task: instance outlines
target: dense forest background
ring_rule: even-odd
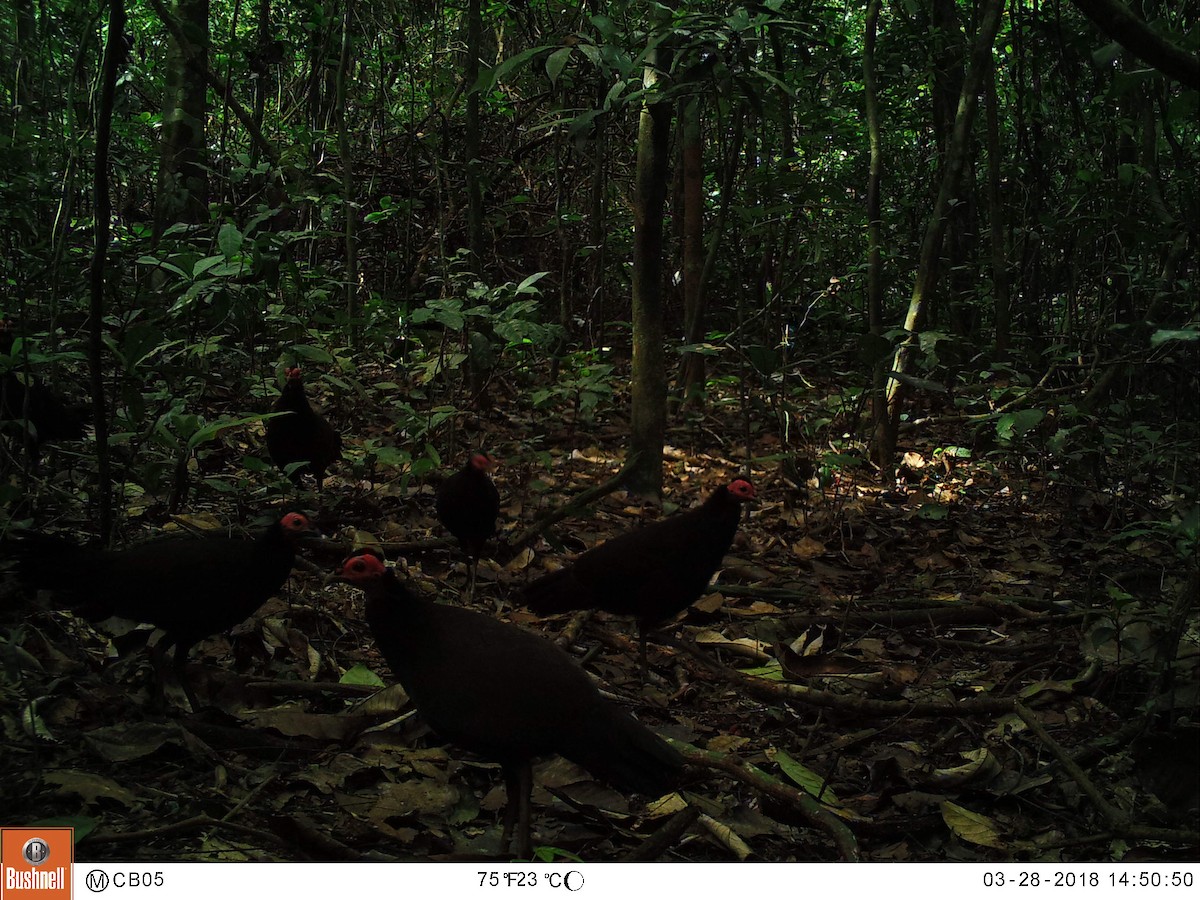
[[[12,0],[0,10],[0,310],[15,336],[0,368],[88,410],[84,440],[40,441],[7,409],[0,492],[5,528],[51,528],[123,544],[166,523],[250,523],[270,508],[306,503],[345,545],[375,541],[432,592],[459,593],[463,575],[431,517],[431,486],[476,446],[497,452],[505,522],[475,603],[537,628],[510,596],[531,572],[654,515],[638,498],[686,507],[739,471],[754,478],[759,495],[715,592],[687,615],[686,645],[660,648],[655,687],[641,688],[620,621],[595,629],[608,645],[598,673],[666,733],[693,746],[701,819],[668,855],[690,859],[1099,859],[1197,857],[1197,664],[1200,522],[1200,6],[1156,0],[867,0],[866,4],[544,3],[133,1]],[[152,717],[132,692],[114,699],[104,640],[57,612],[2,629],[6,808],[32,819],[66,817],[86,833],[79,854],[214,858],[470,854],[494,836],[492,778],[436,750],[357,736],[367,713],[346,714],[346,696],[286,692],[281,681],[339,681],[364,658],[387,681],[348,595],[325,595],[311,573],[251,631],[202,646],[259,679],[222,708],[258,739],[236,739],[231,724]],[[265,458],[262,421],[294,365],[344,440],[343,461],[319,493],[297,491]],[[679,807],[604,817],[623,797],[560,798],[566,775],[552,769],[546,843],[587,858],[615,858]],[[551,523],[544,516],[617,475],[590,513]],[[724,661],[692,656],[698,640]]]

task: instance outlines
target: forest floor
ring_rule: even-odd
[[[517,551],[507,543],[534,520],[619,471],[628,428],[618,415],[578,424],[564,411],[535,453],[503,436],[531,433],[531,412],[492,410],[482,419],[476,442],[501,456],[496,480],[504,500],[500,540],[480,566],[475,608],[563,641],[609,694],[657,732],[690,747],[686,789],[666,798],[626,797],[559,758],[535,767],[534,840],[541,854],[616,861],[639,851],[686,811],[691,825],[652,852],[655,858],[692,861],[969,860],[1083,861],[1200,859],[1200,730],[1162,727],[1193,712],[1198,701],[1196,587],[1155,521],[1165,516],[1152,479],[1137,487],[1067,484],[1037,464],[955,456],[944,449],[967,442],[956,426],[931,426],[909,437],[901,481],[883,490],[868,470],[795,459],[768,426],[749,439],[758,496],[710,593],[650,644],[651,680],[642,685],[632,623],[606,614],[539,620],[517,605],[520,586],[552,566],[659,513],[618,491]],[[464,604],[465,566],[432,514],[436,479],[382,484],[353,479],[343,468],[325,483],[318,516],[341,550],[298,567],[287,590],[241,627],[197,645],[187,671],[205,707],[192,713],[178,690],[165,714],[152,708],[148,655],[67,614],[24,606],[22,624],[0,621],[4,664],[0,798],[8,824],[62,819],[81,829],[80,860],[507,859],[498,842],[504,793],[499,767],[442,744],[410,713],[402,691],[364,686],[371,672],[392,683],[364,622],[359,592],[321,580],[350,546],[379,542],[421,592]],[[735,414],[718,410],[669,436],[666,496],[670,505],[688,507],[745,469]],[[341,422],[350,451],[365,436],[402,440],[379,424]],[[190,520],[229,521],[233,509],[216,501]]]

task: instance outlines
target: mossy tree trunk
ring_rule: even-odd
[[[209,33],[209,0],[177,0],[174,13],[180,27],[180,34],[171,33],[158,180],[154,220],[154,238],[160,239],[168,227],[176,223],[198,224],[208,220],[208,170],[206,131],[208,85],[207,80]]]
[[[666,427],[666,383],[662,284],[664,205],[667,182],[671,111],[670,104],[655,97],[654,90],[659,77],[653,52],[643,74],[648,96],[640,115],[636,169],[635,224],[632,282],[633,345],[631,394],[632,400],[630,453],[635,463],[629,482],[630,489],[643,496],[661,496],[663,447]]]

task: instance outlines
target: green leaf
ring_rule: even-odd
[[[531,275],[525,278],[517,287],[515,293],[519,294],[530,293],[540,293],[532,290],[532,286],[550,273],[546,271],[542,271]]]
[[[919,334],[919,344],[922,350],[927,353],[935,352],[937,344],[951,339],[949,335],[943,332],[935,331],[926,331]]]
[[[243,458],[242,465],[250,474],[262,474],[270,471],[274,467],[262,459],[252,456]]]
[[[20,726],[27,736],[33,737],[41,741],[58,743],[59,739],[53,735],[38,708],[38,700],[33,700],[24,706],[19,715]]]
[[[186,279],[189,277],[185,271],[176,265],[156,258],[151,256],[144,256],[137,260],[138,264],[148,265],[168,271],[181,277]]]
[[[339,680],[340,684],[361,685],[376,687],[385,687],[386,683],[376,674],[362,663],[358,663],[344,673]]]
[[[417,477],[420,477],[430,473],[439,467],[439,463],[436,461],[427,457],[423,457],[414,461],[411,466],[411,474]]]
[[[326,365],[334,363],[333,356],[321,348],[309,345],[294,345],[291,349],[295,355],[309,361],[315,362]]]
[[[938,521],[945,520],[948,516],[949,511],[947,507],[939,504],[927,503],[921,506],[918,511],[918,516],[923,519],[931,521]]]
[[[827,788],[827,779],[804,766],[794,759],[787,753],[780,749],[768,750],[768,756],[772,758],[788,778],[810,795],[832,805],[841,805],[831,789]]]
[[[1045,416],[1045,410],[1037,409],[1026,409],[1001,416],[996,425],[997,436],[1002,440],[1009,441],[1026,433],[1036,427]]]
[[[1000,849],[1009,849],[1009,845],[1001,839],[998,829],[994,822],[986,817],[947,801],[943,803],[941,811],[943,820],[953,833],[966,842],[982,846]]]
[[[384,445],[377,448],[375,452],[376,459],[380,465],[392,468],[402,468],[407,466],[411,461],[411,455],[408,451],[398,448]]]
[[[782,682],[784,679],[781,663],[777,660],[773,660],[764,666],[748,668],[739,670],[742,674],[762,678],[766,680]]]
[[[590,16],[590,21],[592,25],[601,36],[607,39],[617,35],[618,31],[617,27],[613,21],[609,17],[599,14]]]
[[[558,78],[571,55],[573,48],[568,46],[555,51],[547,58],[546,65],[546,71],[552,85],[556,84]]]
[[[262,420],[269,414],[257,414],[237,419],[221,419],[198,429],[192,434],[187,443],[188,449],[194,449],[201,444],[214,439],[224,431]]]
[[[232,223],[226,223],[221,226],[218,236],[218,245],[226,259],[230,259],[240,251],[244,240],[243,234]]]
[[[244,257],[238,256],[231,260],[224,262],[210,270],[208,274],[215,278],[223,278],[236,277],[245,273],[251,265],[250,261]]]
[[[1189,540],[1194,542],[1200,540],[1200,505],[1195,505],[1182,516],[1175,529],[1184,537]]]
[[[679,347],[677,352],[681,355],[693,353],[706,356],[716,356],[723,352],[724,348],[710,343],[705,342],[694,344],[686,344]]]
[[[569,121],[568,134],[574,140],[586,140],[591,134],[594,120],[606,112],[601,109],[588,110],[573,117]]]
[[[196,262],[193,267],[192,276],[194,279],[204,274],[218,265],[225,262],[224,256],[210,256],[201,259]]]
[[[547,44],[527,49],[505,60],[491,70],[481,71],[479,79],[473,89],[482,92],[490,91],[492,87],[510,73],[550,48]]]
[[[1193,329],[1160,329],[1151,334],[1150,343],[1153,348],[1165,342],[1174,340],[1191,342],[1200,339],[1200,330],[1192,328]]]
[[[628,82],[624,80],[620,80],[609,89],[602,104],[602,111],[607,111],[612,109],[628,87]]]

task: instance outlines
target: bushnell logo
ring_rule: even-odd
[[[73,834],[71,828],[0,828],[0,900],[70,900],[73,856]]]
[[[33,837],[26,842],[22,849],[22,857],[32,866],[39,866],[46,862],[50,856],[50,848],[46,841],[40,837]]]

